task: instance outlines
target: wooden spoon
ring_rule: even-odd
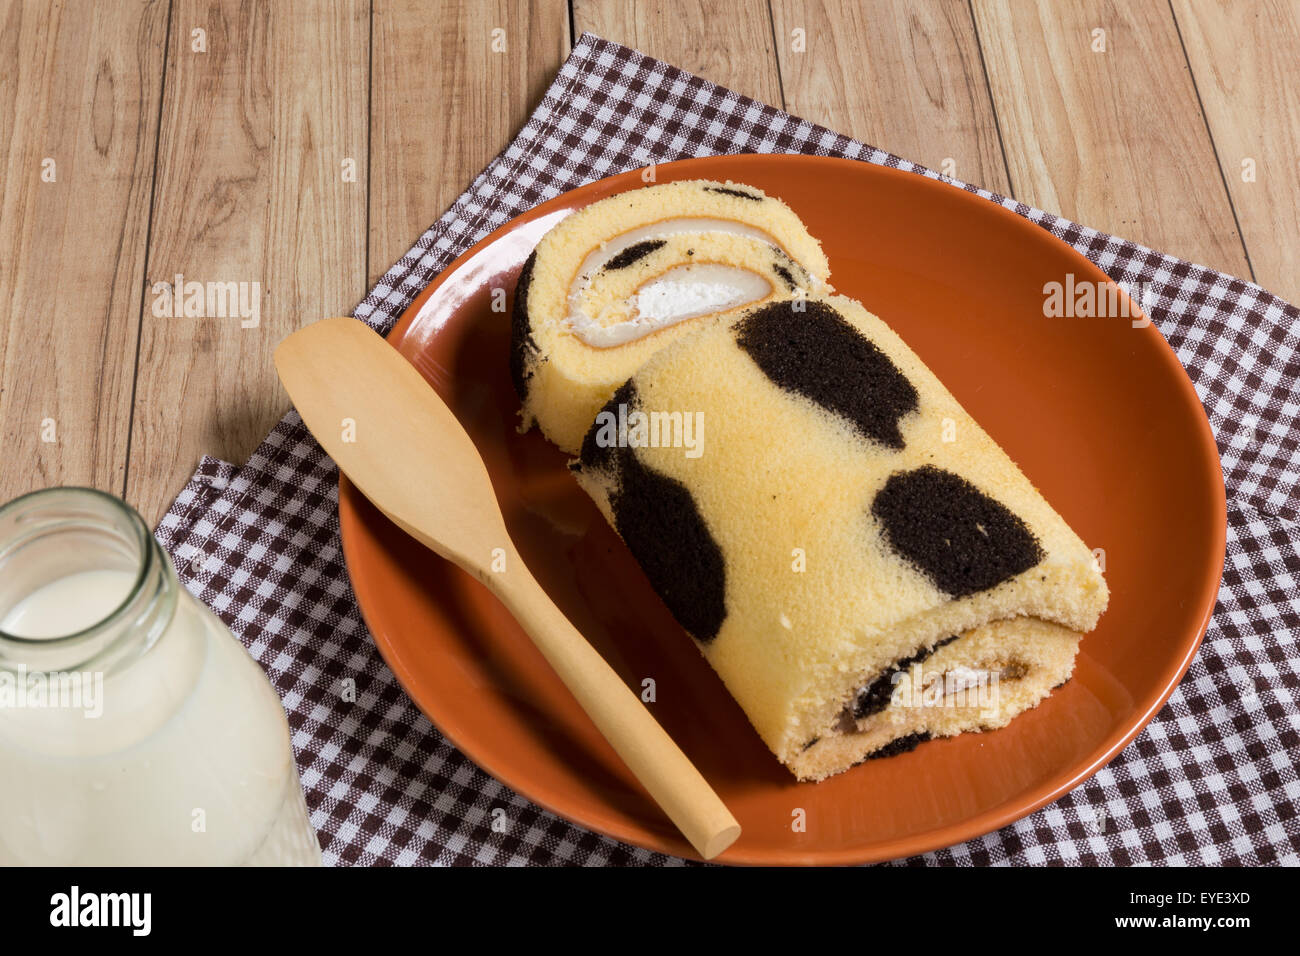
[[[710,786],[617,674],[567,620],[530,573],[510,540],[483,460],[455,416],[413,366],[362,321],[345,317],[323,320],[292,334],[277,347],[274,358],[278,374],[308,428],[353,484],[394,523],[430,549],[474,575],[505,604],[613,748],[703,858],[712,859],[738,839],[740,826]],[[494,549],[504,550],[504,572],[492,571]]]

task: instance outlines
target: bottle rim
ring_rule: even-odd
[[[121,498],[98,489],[82,486],[59,486],[35,490],[19,496],[0,506],[0,522],[24,505],[30,506],[32,499],[49,498],[52,505],[60,498],[90,497],[123,517],[135,536],[139,559],[136,577],[129,591],[114,609],[98,620],[77,631],[53,637],[29,637],[11,633],[0,627],[0,648],[9,647],[15,650],[41,649],[50,651],[75,647],[82,643],[88,643],[108,629],[122,623],[138,601],[146,586],[156,572],[161,549],[141,515]]]

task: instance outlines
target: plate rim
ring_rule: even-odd
[[[888,840],[824,850],[797,852],[767,849],[747,852],[739,841],[713,862],[742,865],[846,865],[875,863],[917,855],[979,838],[1026,816],[1063,797],[1112,762],[1155,717],[1177,687],[1199,651],[1217,603],[1226,556],[1227,496],[1217,444],[1202,402],[1185,368],[1153,320],[1139,331],[1157,337],[1159,360],[1177,370],[1176,387],[1195,409],[1202,452],[1216,463],[1219,480],[1214,484],[1213,545],[1220,557],[1216,571],[1206,577],[1196,603],[1200,604],[1196,636],[1184,653],[1165,669],[1159,692],[1145,703],[1135,700],[1136,718],[1120,734],[1107,737],[1092,755],[1049,779],[1038,796],[1028,800],[1013,799],[960,821]],[[356,544],[349,544],[360,517],[352,498],[360,494],[340,471],[338,486],[338,513],[345,566],[357,604],[374,645],[411,702],[462,753],[478,767],[526,799],[574,825],[646,850],[689,859],[700,859],[678,833],[667,839],[646,830],[615,811],[600,819],[574,812],[538,795],[527,781],[484,755],[456,732],[449,732],[411,690],[412,681],[397,652],[373,627],[353,571]],[[685,178],[695,166],[734,163],[741,167],[756,161],[790,163],[797,166],[853,166],[858,173],[924,185],[1000,219],[1035,242],[1056,243],[1092,281],[1114,282],[1100,267],[1051,231],[1002,205],[952,183],[920,173],[861,160],[803,154],[741,153],[691,158],[656,164],[654,169],[673,174],[664,181]],[[570,208],[575,197],[586,200],[578,208],[602,196],[645,185],[642,167],[588,182],[547,199],[495,228],[441,270],[406,306],[386,338],[401,354],[401,345],[427,300],[477,254],[525,224],[561,208]]]

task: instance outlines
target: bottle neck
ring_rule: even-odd
[[[8,622],[12,611],[46,587],[57,587],[69,605],[57,619],[68,622],[66,631],[41,631],[50,636],[31,636],[33,631],[13,625],[15,634],[0,628],[0,670],[114,672],[130,666],[164,634],[176,610],[180,589],[172,564],[139,514],[114,496],[86,488],[53,488],[25,495],[0,508],[0,622]],[[108,572],[120,590],[106,606],[92,611],[88,591],[96,572]]]

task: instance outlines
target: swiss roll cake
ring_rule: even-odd
[[[786,203],[746,184],[692,180],[654,185],[621,193],[593,203],[564,219],[544,236],[525,264],[516,287],[512,318],[510,371],[521,401],[524,428],[536,423],[551,442],[573,455],[602,404],[650,357],[702,323],[775,299],[828,291],[829,265],[819,245]]]
[[[699,329],[655,353],[621,385],[591,421],[572,470],[644,570],[652,586],[710,663],[774,754],[801,779],[819,780],[868,758],[897,753],[929,738],[1002,726],[1070,678],[1081,634],[1093,628],[1108,601],[1107,587],[1088,547],[894,330],[850,298],[822,296],[767,301]]]

